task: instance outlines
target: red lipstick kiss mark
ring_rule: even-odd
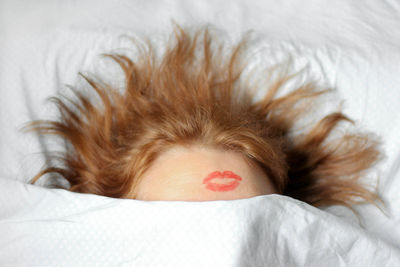
[[[225,171],[222,173],[218,171],[215,171],[211,173],[203,180],[203,184],[206,184],[206,189],[216,192],[224,192],[234,190],[239,184],[242,179],[242,178],[231,171]],[[226,184],[222,184],[214,183],[210,182],[214,179],[231,179],[232,181]]]

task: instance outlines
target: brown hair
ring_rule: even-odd
[[[332,138],[333,130],[342,122],[353,122],[341,112],[334,112],[322,118],[307,132],[294,135],[294,122],[305,115],[309,106],[313,105],[318,97],[330,90],[320,90],[314,81],[305,82],[283,96],[277,96],[281,88],[297,75],[281,72],[272,81],[261,99],[255,99],[255,87],[241,80],[244,66],[241,57],[245,41],[234,47],[229,56],[225,56],[222,45],[215,49],[208,30],[198,31],[191,35],[176,26],[174,42],[169,45],[161,58],[156,57],[149,42],[136,62],[121,54],[105,54],[119,64],[125,74],[126,88],[122,93],[104,82],[96,81],[81,74],[101,98],[101,106],[74,88],[77,100],[70,100],[66,97],[54,98],[60,112],[60,121],[33,121],[28,128],[43,134],[54,134],[68,141],[69,145],[57,164],[43,170],[32,179],[31,183],[35,183],[43,174],[56,173],[68,180],[71,191],[123,198],[135,198],[135,187],[143,174],[160,153],[175,145],[199,144],[203,146],[237,151],[258,164],[272,181],[279,193],[301,200],[315,206],[338,204],[347,206],[366,201],[374,204],[380,197],[359,182],[361,175],[381,157],[377,149],[378,142],[362,133],[341,133],[339,137]]]

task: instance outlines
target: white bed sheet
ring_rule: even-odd
[[[94,196],[86,196],[23,185],[14,180],[26,181],[39,171],[47,159],[47,154],[38,153],[60,148],[59,144],[45,141],[40,137],[21,133],[19,129],[29,120],[54,117],[54,107],[45,101],[47,97],[66,90],[65,84],[79,85],[77,71],[109,71],[109,62],[101,61],[98,54],[128,45],[119,35],[127,33],[140,37],[149,37],[159,43],[171,29],[171,19],[185,26],[213,25],[233,41],[238,40],[242,33],[253,28],[257,41],[253,51],[254,65],[263,65],[266,58],[274,58],[289,51],[296,55],[296,63],[310,63],[312,72],[338,91],[338,95],[345,100],[344,112],[356,120],[362,129],[372,131],[382,137],[386,159],[375,169],[380,175],[380,192],[388,203],[388,218],[369,205],[356,207],[364,218],[365,231],[357,228],[354,216],[339,207],[328,207],[325,211],[341,216],[342,220],[311,208],[316,227],[326,230],[331,234],[350,232],[354,234],[341,235],[337,245],[331,240],[333,247],[337,248],[341,243],[348,244],[354,241],[354,252],[342,261],[355,266],[366,257],[359,242],[355,242],[354,233],[380,255],[392,256],[376,257],[374,262],[393,263],[399,258],[400,235],[400,141],[398,137],[400,129],[400,89],[400,44],[400,4],[396,1],[371,0],[360,2],[342,0],[325,2],[316,1],[211,1],[158,1],[154,0],[140,1],[15,1],[7,0],[0,3],[0,125],[0,171],[1,187],[0,218],[1,234],[8,233],[7,239],[0,239],[2,251],[19,248],[27,248],[29,240],[39,238],[34,229],[38,225],[42,232],[52,228],[56,233],[53,242],[61,242],[71,230],[85,238],[85,233],[79,227],[62,229],[65,225],[61,219],[43,223],[47,214],[29,204],[29,200],[41,207],[58,202],[61,217],[81,210],[78,206],[69,206],[68,202],[76,198],[83,211],[88,204],[94,211],[104,203],[125,203],[105,210],[98,209],[104,218],[120,212],[151,207],[161,212],[166,205],[171,209],[177,207],[172,219],[178,220],[185,207],[200,207],[213,213],[218,205],[227,205],[233,214],[243,212],[234,203],[245,206],[256,214],[264,214],[264,208],[250,204],[260,201],[270,208],[273,203],[281,207],[299,209],[298,213],[306,229],[310,208],[288,198],[272,196],[221,204],[175,203],[145,203],[134,201],[120,201]],[[282,238],[292,238],[297,246],[279,250],[279,235],[268,246],[277,248],[275,257],[261,259],[297,258],[299,252],[311,253],[307,258],[333,257],[333,262],[341,257],[332,256],[336,250],[322,254],[310,243],[299,245],[303,237],[321,239],[310,230],[300,234],[288,231]],[[284,221],[290,229],[296,223],[291,216],[260,217],[256,218],[259,232],[267,226],[282,235],[277,229]],[[242,220],[243,232],[237,241],[243,246],[266,245],[268,241],[250,241],[251,220]],[[92,243],[86,239],[85,248],[92,260],[106,250],[94,245],[99,239],[94,238]],[[43,260],[53,250],[44,243],[37,251]],[[83,218],[93,216],[90,211],[78,218],[79,225],[86,229],[91,224]],[[129,227],[106,219],[102,227]],[[1,253],[0,262],[10,262],[16,254]],[[64,266],[76,266],[66,251]],[[79,250],[75,243],[64,242],[62,246]],[[218,240],[230,240],[227,232],[222,232]],[[32,266],[20,257],[17,266]],[[239,261],[225,261],[227,266],[240,266]],[[142,250],[150,251],[152,245],[143,242]],[[238,250],[232,247],[233,259],[239,259]],[[109,77],[118,77],[118,71],[112,70]],[[46,262],[38,261],[36,266],[46,266]],[[327,222],[332,220],[331,228],[321,222]],[[298,258],[292,263],[300,263],[304,258]],[[119,240],[127,245],[131,239]],[[43,199],[40,206],[34,199]],[[109,229],[108,240],[113,238]],[[147,228],[151,237],[152,230]]]
[[[1,201],[13,200],[0,214],[0,260],[4,266],[211,266],[397,266],[400,262],[400,250],[368,232],[350,224],[340,218],[296,200],[278,195],[261,196],[243,200],[204,202],[182,202],[125,200],[73,193],[60,189],[48,190],[6,179],[1,179],[0,186],[9,190],[0,196]]]

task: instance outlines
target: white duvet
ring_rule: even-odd
[[[111,1],[49,1],[20,1],[2,0],[0,6],[0,266],[400,266],[400,69],[400,5],[398,1],[381,0],[355,1],[262,1],[214,0],[192,1],[183,0]],[[295,63],[299,65],[309,64],[311,72],[328,86],[336,88],[338,97],[345,100],[343,111],[357,122],[361,130],[376,132],[383,141],[382,149],[387,158],[372,171],[380,175],[379,188],[381,194],[388,204],[385,215],[370,205],[356,206],[363,219],[361,227],[352,213],[341,207],[328,207],[321,210],[290,198],[276,195],[262,196],[243,200],[203,202],[150,202],[114,199],[92,195],[86,195],[25,184],[49,159],[47,152],[63,148],[61,144],[46,140],[39,136],[23,134],[18,130],[31,119],[55,118],[54,106],[45,101],[48,97],[67,90],[65,84],[76,85],[81,83],[76,74],[80,71],[86,73],[101,72],[117,83],[120,72],[99,58],[98,54],[127,48],[127,44],[120,34],[130,34],[139,38],[147,37],[159,44],[171,29],[171,18],[183,26],[194,27],[209,24],[218,29],[225,38],[234,42],[246,31],[252,29],[256,44],[251,52],[251,65],[267,65],[290,51],[295,57]]]
[[[0,181],[0,186],[8,189],[0,198],[8,204],[1,214],[1,243],[0,258],[4,266],[216,266],[397,266],[400,262],[400,249],[383,241],[378,237],[335,216],[293,199],[278,195],[261,196],[243,200],[203,202],[150,202],[134,200],[123,200],[72,193],[62,190],[48,190],[28,185],[22,185],[5,179]]]

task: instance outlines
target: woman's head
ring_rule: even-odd
[[[360,134],[346,134],[329,143],[326,139],[339,122],[349,120],[342,113],[334,113],[320,119],[313,129],[296,137],[292,133],[294,122],[300,117],[306,115],[306,107],[326,91],[318,89],[312,82],[301,84],[289,94],[277,98],[277,91],[294,76],[283,73],[272,81],[264,97],[256,101],[253,92],[255,88],[241,80],[243,62],[241,58],[244,42],[235,47],[228,56],[221,47],[216,49],[207,30],[191,35],[177,27],[175,34],[175,42],[169,45],[160,60],[154,56],[150,45],[136,62],[123,55],[107,55],[115,60],[123,69],[126,79],[126,89],[123,94],[101,82],[83,76],[100,97],[102,103],[96,103],[76,90],[77,100],[73,100],[73,105],[68,105],[66,99],[55,98],[61,113],[61,122],[37,121],[31,127],[43,133],[55,133],[70,142],[61,167],[50,167],[38,174],[34,181],[43,174],[54,172],[63,176],[70,182],[72,191],[127,198],[194,200],[234,199],[233,191],[220,192],[204,189],[208,186],[202,180],[216,172],[220,177],[240,175],[240,185],[235,188],[238,198],[273,193],[286,194],[315,205],[332,204],[351,204],[355,195],[371,201],[378,197],[357,183],[360,174],[377,160],[379,155],[375,142]]]

